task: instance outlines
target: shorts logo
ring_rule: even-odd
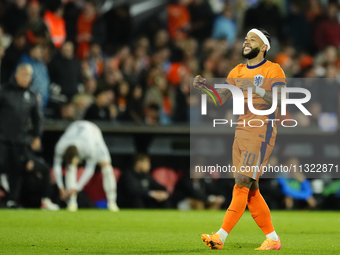
[[[263,83],[264,77],[261,75],[256,75],[254,78],[254,84],[256,87],[260,87]]]

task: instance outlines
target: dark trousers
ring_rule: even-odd
[[[21,195],[21,199],[24,206],[29,207],[36,207],[33,205],[40,205],[41,198],[49,198],[51,195],[51,186],[50,173],[50,169],[48,165],[45,160],[32,152],[29,151],[27,154],[27,161],[31,160],[34,164],[33,169],[29,170],[25,168]]]
[[[0,172],[7,174],[8,181],[10,190],[8,199],[16,201],[18,200],[23,176],[25,162],[26,160],[26,145],[22,144],[12,144],[0,142]]]

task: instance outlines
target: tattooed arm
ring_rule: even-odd
[[[194,80],[193,85],[194,88],[198,90],[202,94],[208,94],[200,88],[205,88],[206,87],[202,84],[207,80],[198,75],[197,75]],[[216,90],[219,95],[222,102],[222,106],[232,95],[232,94],[229,89],[220,88]],[[215,104],[213,99],[209,96],[207,98],[208,103],[213,104]],[[218,101],[218,98],[214,95],[216,94],[212,93],[216,102]]]
[[[262,97],[265,101],[271,105],[272,105],[273,95],[274,94],[270,91],[265,91],[265,93],[263,97]],[[277,104],[279,108],[281,105],[281,89],[285,87],[284,85],[278,85],[273,88],[277,88]],[[288,98],[287,96],[286,98]]]
[[[272,91],[268,91],[261,88],[260,89],[264,91],[264,94],[262,95],[258,94],[260,96],[270,105],[272,105],[273,97],[273,93]],[[244,80],[241,84],[241,88],[243,91],[247,91],[248,87],[250,87],[252,88],[252,92],[253,94],[257,94],[256,92],[256,87],[249,81],[248,80]],[[279,108],[281,105],[281,89],[285,87],[284,85],[278,85],[273,88],[277,88],[277,104]],[[286,98],[288,98],[287,96]]]

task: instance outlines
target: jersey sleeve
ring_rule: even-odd
[[[284,72],[281,67],[277,64],[274,64],[274,65],[270,73],[269,74],[269,83],[270,87],[268,88],[267,89],[271,91],[273,87],[278,86],[286,86],[287,82],[287,80]]]
[[[225,82],[225,84],[236,85],[236,84],[235,80],[237,76],[236,75],[236,68],[235,68],[231,70]]]

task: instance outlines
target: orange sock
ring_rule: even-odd
[[[239,220],[244,212],[246,207],[249,190],[249,189],[241,185],[237,184],[236,183],[233,190],[233,194],[232,199],[230,205],[227,210],[224,217],[222,227],[220,228],[224,229],[229,235],[230,232]]]
[[[254,191],[250,191],[248,197],[248,203],[247,203],[249,211],[250,211],[253,218],[257,224],[261,229],[265,235],[267,235],[275,230],[274,229],[271,219],[271,216],[270,211],[264,199],[260,193],[259,189],[258,189]]]

